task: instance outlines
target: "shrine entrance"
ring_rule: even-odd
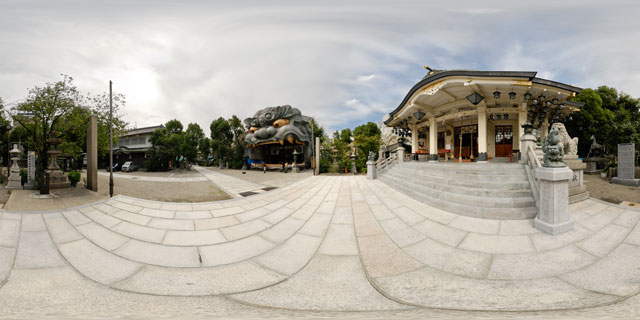
[[[454,151],[453,156],[454,160],[461,158],[464,160],[472,160],[478,157],[478,152],[478,127],[476,123],[472,125],[468,125],[456,127],[454,129],[454,134],[453,138],[454,144]]]
[[[512,152],[513,142],[513,125],[495,125],[495,157],[510,157]]]

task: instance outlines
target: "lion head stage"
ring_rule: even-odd
[[[302,115],[300,110],[287,105],[284,106],[270,107],[265,108],[256,112],[254,116],[245,119],[244,123],[248,130],[247,134],[244,139],[250,148],[254,148],[258,146],[270,144],[277,144],[284,145],[286,141],[288,144],[303,145],[305,162],[311,157],[312,130],[309,123],[312,118]]]

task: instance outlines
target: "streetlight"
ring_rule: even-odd
[[[112,111],[112,82],[110,79],[109,84],[109,91],[110,115],[109,119],[110,145],[110,162],[109,160],[110,166],[109,165],[110,170],[109,191],[110,197],[113,197],[113,189],[114,185],[113,176],[113,132]]]

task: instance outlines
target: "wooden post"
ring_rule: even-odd
[[[89,124],[87,130],[87,181],[86,188],[91,190],[97,193],[98,187],[98,181],[97,172],[98,168],[97,159],[98,158],[97,151],[97,117],[93,116],[89,120]]]

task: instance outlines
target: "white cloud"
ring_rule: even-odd
[[[369,75],[361,75],[356,78],[356,81],[359,82],[364,82],[362,83],[368,82],[374,79],[376,76],[375,74],[371,74]]]
[[[325,127],[338,129],[380,119],[398,105],[409,90],[426,73],[421,67],[426,64],[438,69],[531,70],[544,77],[585,87],[607,84],[640,98],[640,43],[634,41],[640,28],[639,7],[625,2],[615,2],[603,7],[599,2],[563,3],[548,1],[532,8],[516,2],[489,2],[484,9],[471,0],[451,3],[395,2],[350,2],[333,5],[314,2],[189,2],[185,4],[170,1],[97,3],[80,1],[33,6],[23,1],[3,1],[0,6],[0,96],[8,102],[24,98],[27,88],[59,79],[60,72],[72,75],[80,89],[96,93],[108,91],[108,80],[114,80],[114,89],[127,95],[127,120],[140,126],[155,125],[176,118],[184,123],[197,122],[207,131],[211,120],[236,114],[243,119],[263,107],[289,104],[314,117]]]

